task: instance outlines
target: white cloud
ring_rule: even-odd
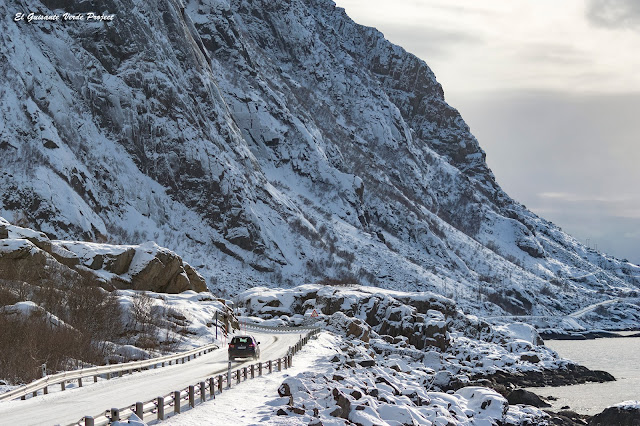
[[[591,1],[589,9],[583,0],[507,0],[457,0],[453,6],[451,1],[434,0],[337,0],[337,5],[343,7],[356,22],[378,28],[390,40],[426,60],[444,87],[445,93],[477,91],[534,89],[570,91],[615,92],[640,91],[640,74],[634,71],[640,68],[640,55],[629,54],[640,48],[640,34],[634,32],[620,33],[593,26],[592,10],[604,10],[599,4],[605,0]],[[640,5],[640,1],[633,0],[633,4]]]

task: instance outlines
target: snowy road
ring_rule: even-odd
[[[133,404],[137,401],[145,401],[194,384],[207,377],[226,371],[228,363],[226,347],[202,356],[185,364],[174,365],[97,383],[87,386],[35,397],[23,401],[17,400],[0,403],[0,423],[4,425],[63,425],[77,422],[86,415],[97,415],[112,407],[122,408]],[[278,333],[250,332],[261,344],[261,360],[269,360],[285,355],[289,347],[295,344],[300,337],[300,333]],[[245,363],[249,364],[254,361],[249,360],[242,362],[234,362],[232,369]]]

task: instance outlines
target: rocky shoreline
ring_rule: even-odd
[[[542,409],[550,416],[549,421],[551,425],[566,426],[628,426],[640,425],[640,409],[636,407],[608,407],[600,413],[595,415],[580,414],[568,409],[557,411],[548,410],[552,406],[545,401],[553,400],[553,396],[543,397],[522,388],[529,387],[552,387],[581,384],[591,382],[603,383],[616,380],[610,373],[598,370],[591,370],[581,365],[571,364],[565,368],[554,370],[533,371],[517,373],[498,372],[489,376],[480,375],[472,378],[473,385],[488,387],[503,395],[511,405],[520,404],[528,405]],[[451,390],[461,387],[452,382]]]
[[[636,331],[636,333],[628,335],[621,335],[618,331],[600,330],[590,330],[592,331],[576,332],[568,332],[546,331],[540,332],[540,336],[545,340],[590,340],[600,338],[610,338],[633,337],[640,337],[640,331],[634,330],[621,330],[624,331]]]

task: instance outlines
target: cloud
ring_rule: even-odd
[[[589,0],[587,4],[587,10],[586,14],[588,19],[592,24],[603,27],[614,29],[632,29],[640,32],[640,1],[636,0]]]

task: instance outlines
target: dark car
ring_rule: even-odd
[[[260,354],[260,350],[259,346],[260,342],[257,342],[254,337],[250,336],[234,336],[229,344],[228,349],[229,360],[233,361],[236,358],[243,358],[252,357],[254,360],[259,358]]]

